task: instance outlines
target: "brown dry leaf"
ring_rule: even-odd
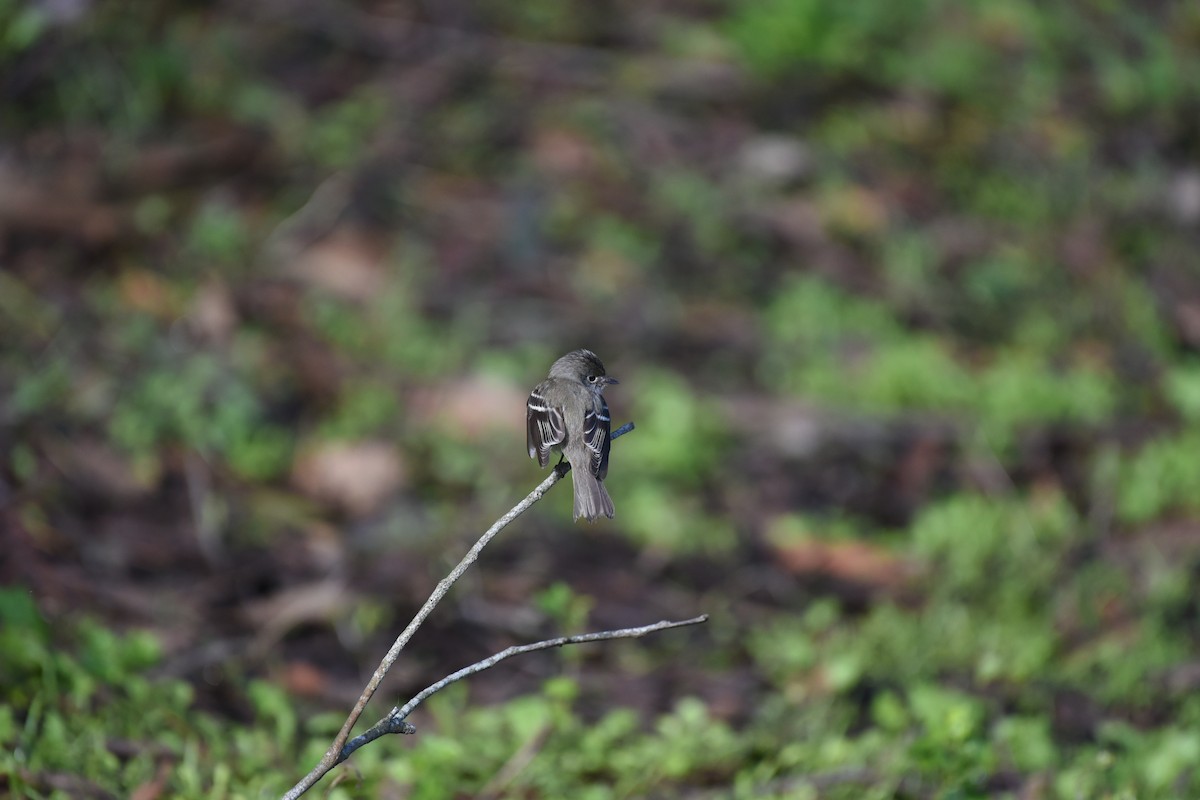
[[[525,422],[524,407],[528,392],[510,381],[489,375],[471,375],[444,383],[432,389],[417,393],[411,398],[413,415],[420,421],[454,433],[463,438],[474,439],[485,433],[495,430],[523,431]]]
[[[376,440],[355,442],[324,442],[303,450],[293,466],[292,482],[304,494],[337,507],[352,516],[365,516],[379,509],[387,498],[404,484],[406,477],[405,465],[395,447],[387,442]]]
[[[329,681],[327,674],[321,669],[310,663],[303,661],[292,661],[287,664],[283,678],[284,687],[289,693],[306,697],[319,697],[326,692]]]
[[[586,173],[594,167],[597,161],[594,146],[585,138],[570,130],[561,128],[540,129],[536,134],[532,144],[533,158],[538,167],[545,172],[560,177],[571,177]]]
[[[172,318],[178,316],[178,306],[167,283],[151,272],[141,269],[132,269],[122,273],[118,280],[119,295],[123,303],[131,309],[145,312],[161,318]]]
[[[790,571],[797,573],[817,573],[852,582],[864,584],[890,590],[902,587],[915,573],[914,568],[906,562],[885,550],[861,541],[846,540],[830,541],[809,540],[775,548],[775,552],[781,563]]]
[[[304,283],[352,301],[365,302],[375,297],[387,287],[388,277],[384,264],[385,248],[372,237],[351,227],[341,227],[301,252],[287,268],[287,273]]]
[[[131,501],[147,495],[155,489],[160,475],[156,472],[149,473],[137,470],[130,460],[100,440],[87,438],[54,441],[47,443],[47,455],[52,462],[66,477],[83,490],[113,501]]]
[[[892,592],[905,588],[919,573],[918,567],[879,545],[856,539],[833,539],[825,540],[798,533],[795,528],[795,518],[788,517],[776,520],[766,535],[778,561],[790,572],[797,574],[813,574]]]
[[[238,319],[231,293],[225,284],[218,280],[211,280],[198,290],[192,300],[188,315],[188,324],[192,331],[203,340],[215,343],[225,343],[230,339],[238,323]]]
[[[56,235],[96,246],[107,245],[133,234],[134,228],[130,216],[124,209],[93,200],[95,170],[66,168],[62,172],[63,180],[46,182],[23,174],[5,165],[0,165],[0,227],[7,231],[26,231]]]

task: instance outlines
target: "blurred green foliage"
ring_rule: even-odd
[[[882,303],[859,300],[817,278],[797,278],[773,299],[765,315],[770,338],[764,362],[762,379],[782,390],[811,398],[837,408],[879,414],[906,410],[949,414],[980,434],[989,446],[1004,452],[1020,432],[1036,424],[1059,423],[1093,425],[1109,419],[1116,409],[1116,390],[1109,372],[1085,361],[1066,365],[1055,364],[1047,354],[1022,346],[994,350],[990,362],[970,368],[942,337],[908,332]]]
[[[762,3],[748,2],[741,4],[729,22],[729,33],[751,67],[766,77],[780,77],[807,67],[834,78],[851,75],[867,75],[880,79],[900,65],[891,63],[911,35],[927,20],[932,2],[914,2],[901,5],[883,2],[867,2],[851,4],[824,3],[819,0],[770,0]]]
[[[622,382],[610,395],[615,425],[632,418],[638,429],[614,444],[609,485],[619,513],[612,527],[657,563],[703,564],[730,581],[693,594],[712,608],[712,653],[697,645],[631,660],[648,672],[665,660],[731,674],[748,710],[735,724],[684,691],[665,715],[586,706],[573,670],[523,697],[480,709],[462,684],[432,699],[418,734],[364,749],[322,789],[330,797],[638,797],[710,792],[737,797],[1200,797],[1200,701],[1193,699],[1197,555],[1188,546],[1200,508],[1200,371],[1187,303],[1173,303],[1194,272],[1194,221],[1168,188],[1194,164],[1200,72],[1200,12],[1195,4],[758,0],[639,9],[625,34],[607,6],[553,2],[467,4],[483,57],[447,47],[446,63],[409,77],[410,51],[357,52],[352,25],[310,28],[291,39],[284,19],[260,28],[226,11],[87,3],[87,24],[69,25],[59,4],[0,1],[0,86],[19,101],[5,104],[0,133],[45,167],[60,156],[46,141],[82,139],[97,186],[118,185],[142,148],[247,125],[272,144],[215,191],[178,184],[114,190],[117,205],[128,199],[138,244],[87,245],[82,266],[35,236],[31,258],[0,274],[2,476],[25,502],[12,515],[36,531],[47,526],[43,438],[93,436],[150,474],[182,452],[201,455],[264,541],[321,513],[284,494],[299,442],[383,438],[400,442],[414,475],[401,492],[429,528],[459,530],[505,507],[538,473],[520,457],[521,393],[572,336],[624,345]],[[0,590],[0,778],[15,797],[62,797],[42,779],[67,773],[120,797],[150,783],[168,761],[167,797],[234,797],[278,794],[320,757],[343,716],[308,713],[274,681],[245,679],[247,723],[200,712],[191,684],[158,677],[164,646],[152,633],[117,633],[93,619],[48,622],[23,590]],[[780,517],[757,494],[771,480],[800,484],[778,453],[746,452],[757,420],[733,421],[727,403],[749,393],[779,409],[809,405],[851,422],[933,420],[952,430],[955,476],[920,493],[902,525],[812,501],[803,485]],[[314,209],[320,224],[360,223],[398,231],[354,298],[266,261],[260,245]],[[761,554],[815,543],[865,542],[913,573],[911,584],[852,602]],[[799,164],[756,177],[726,142],[764,136],[800,145]],[[558,582],[530,600],[562,630],[582,630],[596,601]],[[189,328],[203,279],[230,286],[231,330],[207,340]],[[495,378],[479,392],[483,422],[448,407],[443,391],[465,375]],[[359,639],[393,623],[391,599],[364,599],[347,626]],[[311,192],[333,173],[350,175],[348,196],[326,208]],[[681,78],[712,63],[728,71],[709,97]],[[570,502],[557,493],[534,513],[565,523]],[[280,353],[291,346],[316,354],[301,370]]]
[[[793,78],[806,70],[822,79],[855,78],[872,84],[927,91],[973,104],[1000,91],[1017,102],[1013,108],[992,108],[990,114],[1015,116],[1044,109],[1068,85],[1070,76],[1083,74],[1102,102],[1102,110],[1119,115],[1163,110],[1198,91],[1197,54],[1179,38],[1163,35],[1167,30],[1195,32],[1196,11],[1184,5],[1172,5],[1164,20],[1135,5],[1115,3],[1086,8],[1069,4],[1050,7],[1027,0],[966,4],[937,0],[897,4],[874,0],[851,4],[826,3],[819,0],[771,0],[738,3],[728,23],[728,32],[748,64],[764,78]],[[1085,72],[1073,71],[1074,64],[1081,61],[1091,68]]]
[[[114,442],[134,452],[153,451],[164,444],[182,444],[203,454],[220,454],[238,474],[251,479],[276,477],[290,462],[292,436],[282,429],[266,423],[258,395],[211,358],[201,354],[193,356],[171,371],[149,372],[124,391],[112,411],[110,430]]]
[[[1200,442],[1200,431],[1190,429],[1180,433],[1173,433],[1150,442],[1123,463],[1118,485],[1117,511],[1124,522],[1142,523],[1156,519],[1168,512],[1195,512],[1200,509],[1200,460],[1196,456]]]

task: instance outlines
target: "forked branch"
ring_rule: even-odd
[[[510,648],[455,673],[428,687],[402,707],[396,708],[368,731],[351,741],[350,734],[374,694],[408,642],[453,585],[477,559],[484,547],[504,528],[542,498],[551,487],[565,476],[571,467],[565,462],[555,467],[547,478],[519,503],[494,523],[481,537],[447,576],[439,582],[428,599],[405,629],[397,638],[373,674],[340,730],[321,760],[306,776],[284,795],[284,800],[292,800],[301,796],[327,773],[361,746],[383,735],[391,733],[412,733],[416,729],[405,719],[420,702],[451,683],[488,668],[513,655],[570,644],[619,638],[639,637],[651,632],[705,622],[706,616],[678,622],[665,621],[641,627],[571,636]],[[632,421],[612,432],[611,438],[615,439],[634,429]]]

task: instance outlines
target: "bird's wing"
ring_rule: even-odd
[[[590,453],[591,459],[591,473],[600,479],[605,479],[607,472],[611,442],[610,433],[611,421],[608,406],[602,395],[596,393],[594,402],[584,416],[583,431],[583,439]]]
[[[540,467],[548,466],[551,450],[555,446],[561,446],[566,441],[566,428],[561,408],[551,406],[539,390],[540,386],[532,391],[527,401],[527,445],[529,457],[536,458]]]

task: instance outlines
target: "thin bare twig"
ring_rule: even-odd
[[[416,727],[406,721],[407,717],[426,699],[450,685],[465,678],[490,668],[502,661],[517,655],[574,644],[623,638],[638,638],[654,632],[704,623],[708,619],[708,615],[701,615],[687,620],[675,621],[664,620],[656,623],[638,627],[565,636],[524,645],[513,646],[451,674],[424,689],[402,706],[393,708],[391,712],[378,723],[346,744],[342,751],[340,760],[347,758],[360,747],[384,735],[396,733],[412,734],[416,732]]]
[[[565,461],[553,469],[550,475],[519,503],[494,523],[472,547],[446,578],[440,581],[428,599],[394,643],[375,671],[334,740],[320,761],[306,776],[284,795],[284,800],[293,800],[303,794],[344,758],[342,753],[348,742],[350,733],[370,700],[408,642],[452,586],[477,559],[484,547],[505,527],[541,499],[550,488],[567,474],[571,466]],[[612,440],[634,429],[631,421],[611,433]],[[400,717],[393,732],[404,732],[410,725]]]

